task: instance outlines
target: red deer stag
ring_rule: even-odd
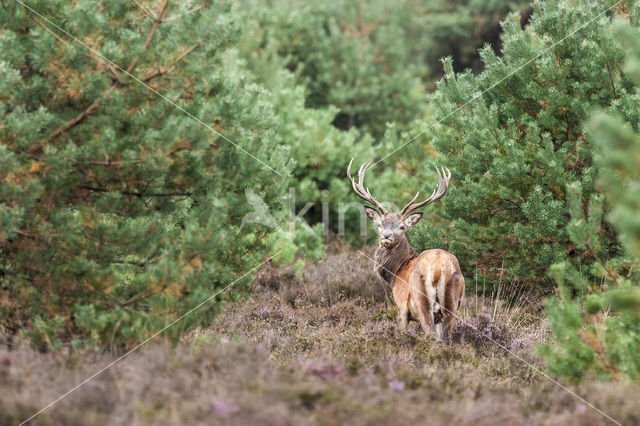
[[[436,169],[439,179],[439,185],[430,197],[424,201],[415,203],[419,193],[398,213],[387,211],[371,194],[363,185],[364,176],[372,161],[362,165],[358,172],[358,183],[351,175],[352,158],[347,169],[347,173],[353,189],[358,196],[375,207],[364,206],[368,218],[372,220],[377,227],[380,243],[375,253],[375,271],[391,285],[394,301],[399,311],[399,325],[405,331],[409,320],[419,321],[426,334],[434,333],[439,340],[449,342],[456,315],[464,296],[465,282],[457,258],[452,254],[440,249],[431,249],[418,254],[409,243],[405,235],[405,228],[416,224],[422,217],[423,212],[411,213],[415,210],[436,201],[446,194],[451,173],[448,169]]]

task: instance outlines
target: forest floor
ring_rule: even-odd
[[[547,339],[548,329],[538,302],[517,293],[519,303],[507,304],[499,299],[468,295],[455,330],[453,343],[446,347],[424,336],[415,322],[406,333],[397,329],[389,288],[374,275],[370,262],[353,250],[335,246],[325,260],[307,266],[300,278],[290,271],[267,267],[257,274],[250,297],[230,305],[209,328],[192,332],[175,348],[159,338],[141,347],[33,419],[33,424],[66,425],[119,424],[238,424],[284,425],[311,424],[413,424],[498,425],[503,424],[584,425],[613,423],[602,414],[531,368],[545,369],[534,346]],[[115,359],[114,355],[92,353],[40,353],[22,345],[11,350],[0,348],[0,424],[18,424]],[[640,424],[640,385],[620,382],[599,382],[592,378],[578,386],[559,381],[621,424]],[[475,285],[467,278],[467,287]]]

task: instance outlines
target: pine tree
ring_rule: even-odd
[[[500,50],[501,21],[511,12],[516,12],[520,15],[522,24],[526,23],[530,11],[528,7],[530,2],[526,0],[485,0],[481,1],[467,0],[433,0],[428,2],[408,1],[403,5],[410,10],[403,23],[408,34],[410,54],[410,58],[425,65],[422,81],[431,90],[435,88],[435,84],[442,76],[442,69],[439,65],[442,57],[452,56],[452,68],[457,72],[469,69],[476,73],[482,71],[482,63],[477,51],[488,43],[496,51]]]
[[[255,40],[261,48],[274,44],[280,56],[286,58],[288,68],[294,71],[298,82],[306,86],[305,105],[314,109],[330,107],[338,108],[332,124],[345,131],[355,127],[371,135],[378,144],[383,141],[387,123],[393,123],[400,131],[409,130],[408,125],[424,113],[424,86],[432,86],[435,79],[440,75],[439,57],[455,52],[459,67],[470,66],[478,62],[477,49],[483,42],[494,38],[499,29],[499,19],[509,11],[523,6],[525,1],[476,2],[467,0],[418,2],[407,0],[391,3],[384,0],[341,0],[330,2],[312,2],[297,0],[284,0],[273,2],[240,0],[240,9],[256,23]]]
[[[337,107],[310,108],[305,105],[306,87],[295,80],[295,74],[287,69],[287,59],[280,56],[278,52],[278,45],[273,39],[266,42],[260,37],[262,21],[255,13],[255,9],[242,9],[243,27],[247,29],[239,43],[239,53],[246,62],[257,82],[267,88],[269,98],[274,107],[277,133],[290,149],[291,155],[295,162],[294,180],[296,212],[303,210],[311,202],[311,206],[304,215],[304,220],[322,227],[323,215],[323,202],[329,205],[329,223],[333,232],[337,232],[338,205],[351,197],[351,187],[346,184],[345,174],[346,162],[354,156],[359,162],[373,157],[373,139],[367,134],[354,127],[346,131],[336,128],[332,123],[338,113]],[[346,222],[349,226],[349,238],[354,238],[359,230],[357,223],[357,212],[351,210],[351,215]]]
[[[377,139],[383,136],[386,122],[407,123],[420,114],[423,104],[419,79],[421,66],[408,58],[410,44],[402,24],[402,19],[410,15],[406,8],[388,4],[383,1],[364,2],[349,0],[342,0],[335,2],[304,2],[293,0],[270,3],[243,0],[243,9],[252,11],[251,18],[258,21],[256,35],[262,47],[274,43],[280,56],[287,59],[287,67],[295,72],[298,82],[305,85],[305,105],[312,109],[337,108],[333,122],[338,129],[347,130],[356,127]]]
[[[90,2],[32,1],[29,6],[184,109],[175,107],[16,2],[1,8],[0,61],[0,254],[1,282],[0,312],[3,328],[15,332],[22,328],[35,344],[56,346],[69,341],[119,348],[135,344],[255,266],[279,244],[270,228],[251,223],[238,233],[244,214],[252,211],[244,196],[249,187],[272,209],[280,209],[291,167],[289,156],[275,132],[273,108],[263,87],[248,81],[246,69],[233,50],[240,31],[226,2],[212,1],[193,8],[191,3],[160,1],[128,2],[106,1],[98,8]],[[206,324],[221,304],[211,302],[167,331],[172,337],[198,324]],[[209,130],[192,117],[197,117],[218,133]]]
[[[621,250],[612,227],[602,226],[601,244],[588,260],[580,258],[567,230],[570,218],[565,187],[570,182],[581,181],[582,203],[586,203],[596,191],[594,184],[598,173],[593,161],[593,146],[586,138],[581,124],[592,109],[619,110],[628,116],[636,113],[624,106],[630,99],[620,70],[623,60],[621,44],[606,30],[612,18],[603,13],[609,3],[604,1],[595,8],[591,2],[555,0],[534,3],[530,23],[523,29],[518,15],[511,15],[503,24],[502,55],[498,56],[488,47],[480,52],[485,69],[480,75],[453,73],[451,59],[444,60],[445,75],[432,99],[441,124],[432,131],[433,143],[444,156],[440,162],[450,168],[455,179],[444,204],[445,215],[454,225],[439,239],[423,231],[422,246],[446,246],[463,260],[467,274],[496,274],[506,272],[510,278],[530,285],[551,286],[553,281],[547,275],[548,267],[569,257],[572,263],[589,262],[596,256],[606,259],[620,254]],[[617,15],[637,14],[636,9],[622,3],[610,13]]]
[[[559,287],[558,296],[546,301],[549,320],[556,338],[553,344],[542,348],[551,372],[579,382],[585,374],[594,373],[604,377],[628,377],[636,380],[640,378],[640,255],[640,171],[637,166],[640,156],[640,139],[638,107],[640,103],[640,49],[639,16],[631,17],[631,23],[622,19],[615,23],[614,32],[625,47],[627,61],[623,71],[626,77],[622,85],[628,93],[616,112],[597,111],[587,123],[587,139],[596,146],[595,160],[600,172],[597,185],[604,195],[593,195],[586,212],[581,200],[580,184],[576,182],[568,187],[572,219],[569,225],[570,238],[586,258],[596,252],[602,240],[601,229],[605,217],[618,232],[625,250],[624,254],[611,259],[596,258],[592,265],[583,265],[580,270],[566,263],[554,265],[553,274]],[[598,280],[590,280],[583,271],[589,267]]]
[[[413,136],[412,132],[424,122],[424,85],[432,85],[440,67],[432,67],[444,50],[456,45],[465,46],[465,53],[460,55],[461,64],[472,63],[483,36],[493,31],[504,13],[523,1],[479,5],[465,0],[458,2],[424,2],[403,1],[399,4],[378,1],[368,2],[348,0],[335,3],[328,2],[312,3],[295,0],[272,2],[242,0],[235,5],[246,29],[239,44],[239,53],[260,84],[268,88],[272,96],[278,122],[278,133],[290,148],[296,163],[295,180],[297,212],[313,202],[305,217],[311,224],[323,221],[322,203],[328,203],[330,230],[336,232],[344,231],[348,240],[360,243],[360,215],[353,206],[345,210],[344,227],[339,225],[341,205],[360,205],[345,178],[345,166],[351,158],[358,164],[389,151]],[[409,200],[420,186],[420,182],[430,182],[434,175],[425,165],[433,160],[434,152],[415,145],[404,149],[403,162],[386,169],[380,164],[371,171],[371,183],[379,197],[397,203]]]

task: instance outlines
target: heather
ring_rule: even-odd
[[[330,246],[327,259],[307,266],[299,278],[291,271],[266,268],[253,281],[251,298],[233,303],[208,327],[187,334],[175,350],[164,337],[140,348],[35,419],[35,424],[344,424],[397,424],[403,422],[438,424],[608,424],[605,418],[529,368],[523,360],[541,369],[543,364],[531,343],[549,340],[548,325],[535,301],[522,306],[500,304],[494,298],[470,295],[454,334],[454,342],[446,347],[424,338],[415,322],[405,334],[397,330],[394,310],[386,301],[388,288],[378,280],[360,254],[350,249]],[[40,353],[22,345],[0,352],[0,423],[16,424],[115,358],[111,355],[88,351],[66,354],[56,352]],[[640,422],[640,411],[633,396],[640,390],[635,383],[603,383],[590,379],[573,390],[625,425]]]

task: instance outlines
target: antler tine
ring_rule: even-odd
[[[439,181],[438,186],[433,192],[429,198],[424,201],[419,203],[413,204],[417,198],[418,194],[400,211],[403,216],[415,210],[431,203],[439,199],[446,194],[448,187],[449,181],[451,177],[451,173],[449,169],[443,166],[441,171],[436,165],[436,170],[438,177]]]
[[[373,160],[363,163],[360,167],[358,174],[358,183],[354,180],[351,174],[351,166],[353,161],[353,157],[348,166],[347,171],[348,177],[352,185],[353,190],[359,197],[375,206],[382,214],[386,214],[387,210],[382,206],[382,204],[375,200],[371,194],[368,188],[365,188],[363,184],[364,182],[364,176],[369,167],[373,164]]]
[[[413,203],[415,202],[415,201],[418,197],[420,193],[419,191],[418,191],[408,204],[401,210],[401,215],[403,215],[405,214],[405,210]]]

